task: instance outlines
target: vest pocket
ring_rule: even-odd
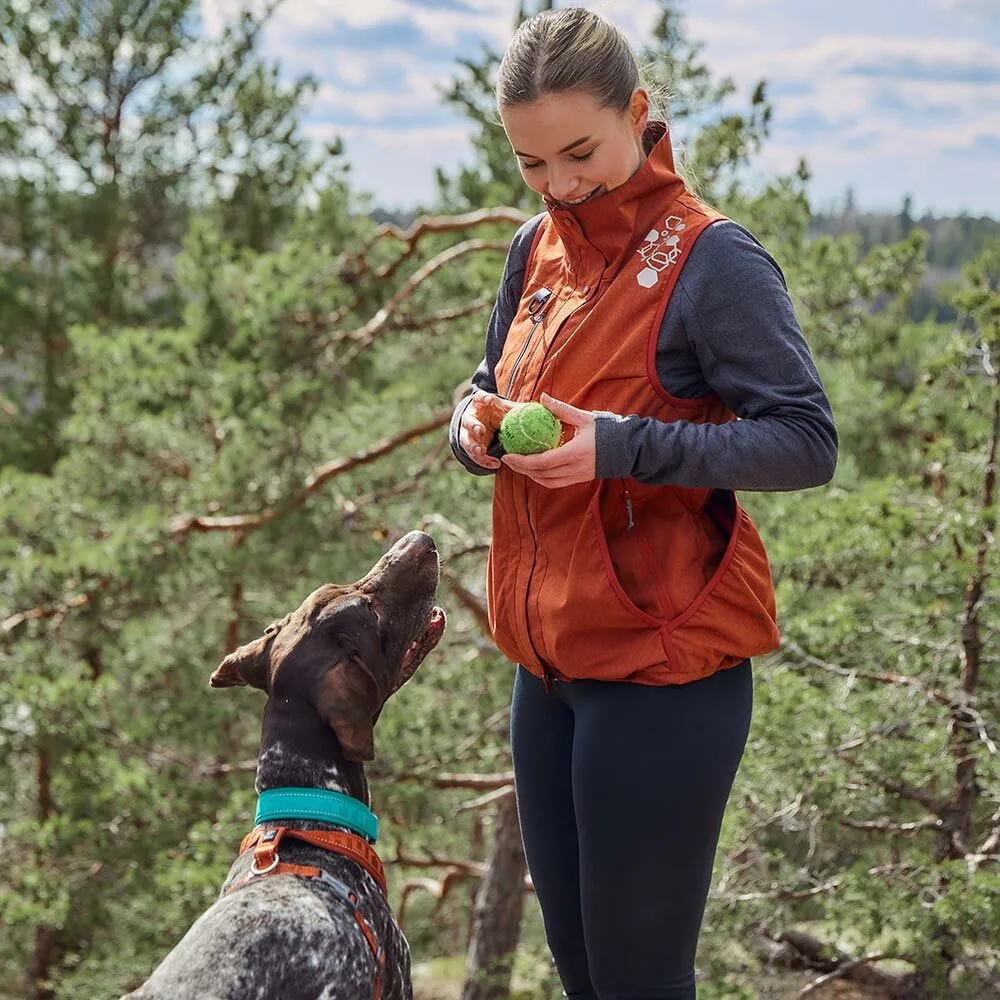
[[[717,569],[700,594],[685,610],[665,625],[663,640],[674,669],[695,676],[701,676],[719,666],[730,666],[744,659],[774,650],[780,644],[780,634],[777,628],[773,587],[769,562],[762,542],[752,520],[733,495],[729,507],[733,515],[731,537]],[[725,524],[726,513],[722,509],[719,520]]]
[[[609,585],[625,610],[649,625],[660,627],[677,613],[663,582],[661,568],[656,565],[654,554],[642,531],[634,522],[634,509],[628,493],[618,480],[601,480],[588,509],[595,531],[598,549]]]
[[[628,527],[632,512],[627,505],[623,482],[603,479],[588,508],[608,586],[637,628],[655,631],[665,652],[668,673],[680,679],[695,679],[745,658],[775,649],[779,643],[769,562],[754,524],[731,491],[715,490],[702,512],[694,513],[681,506],[636,507],[633,528]]]

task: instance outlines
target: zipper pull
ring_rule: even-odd
[[[546,287],[543,287],[534,293],[529,303],[528,310],[529,315],[540,320],[544,315],[544,308],[552,294],[551,290]]]
[[[631,495],[627,486],[624,486],[624,492],[625,504],[627,516],[627,530],[632,530],[634,526],[633,508]]]

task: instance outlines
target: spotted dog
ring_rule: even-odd
[[[326,585],[313,592],[295,612],[269,625],[262,636],[228,655],[210,677],[213,688],[248,684],[267,692],[256,784],[261,803],[287,789],[321,790],[306,797],[344,802],[368,816],[369,790],[363,762],[374,758],[373,728],[386,700],[408,680],[444,632],[444,614],[434,603],[440,564],[432,538],[414,531],[397,542],[362,580],[348,586]],[[306,819],[272,819],[257,825],[243,845],[256,838],[258,846],[241,853],[230,869],[218,901],[199,918],[146,981],[122,1000],[374,1000],[411,1000],[409,949],[377,881],[378,866],[295,839],[294,835],[351,838],[336,823]],[[290,829],[277,846],[267,842],[277,827]]]

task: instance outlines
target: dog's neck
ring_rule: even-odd
[[[269,699],[263,715],[261,742],[255,786],[258,793],[275,788],[290,787],[327,789],[348,794],[370,807],[369,789],[363,763],[347,761],[335,734],[310,705],[277,699]]]

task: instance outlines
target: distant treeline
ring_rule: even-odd
[[[807,230],[811,236],[827,235],[837,237],[853,234],[857,236],[859,253],[864,254],[873,247],[902,240],[916,228],[928,233],[927,271],[912,304],[911,317],[918,322],[931,314],[940,322],[954,318],[954,311],[938,298],[943,286],[956,283],[960,279],[963,266],[979,256],[990,240],[1000,237],[1000,219],[984,216],[975,217],[964,213],[957,216],[936,216],[926,213],[916,218],[912,213],[912,198],[906,197],[899,212],[868,212],[856,208],[850,188],[840,213],[815,213]]]

